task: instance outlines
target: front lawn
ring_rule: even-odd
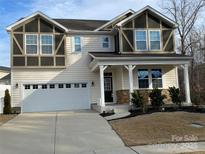
[[[110,123],[113,128],[122,139],[126,145],[131,146],[148,144],[169,143],[175,142],[198,141],[205,141],[205,118],[205,114],[203,113],[180,112],[156,112],[156,113],[141,115],[129,118],[121,119],[110,121]],[[191,124],[194,123],[198,123],[204,126],[204,127],[200,128],[192,127]]]
[[[8,121],[12,119],[18,115],[16,114],[10,114],[6,115],[0,114],[0,125],[7,122]]]

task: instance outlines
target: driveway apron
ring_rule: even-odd
[[[80,110],[82,111],[77,111],[45,113],[30,113],[22,114],[16,117],[16,118],[1,126],[0,127],[0,154],[117,154],[121,153],[126,154],[136,154],[129,148],[124,146],[124,144],[117,134],[113,131],[111,127],[104,118],[103,118],[97,113],[90,110]]]

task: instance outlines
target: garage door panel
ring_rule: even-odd
[[[66,84],[64,84],[63,88],[59,88],[57,83],[54,89],[50,89],[49,85],[48,84],[47,89],[37,89],[25,89],[24,92],[24,98],[22,102],[23,103],[22,107],[22,111],[25,112],[32,112],[49,111],[64,110],[83,109],[89,109],[90,107],[89,94],[89,90],[88,86],[83,88],[81,86],[78,88],[74,88],[74,83],[71,88],[66,88]]]

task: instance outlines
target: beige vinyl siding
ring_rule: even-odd
[[[73,36],[67,36],[65,45],[66,49],[66,58],[67,60],[65,69],[50,68],[50,69],[37,68],[33,69],[12,69],[12,106],[19,106],[23,96],[23,90],[22,83],[45,83],[50,82],[57,83],[82,82],[86,82],[90,83],[94,82],[94,86],[91,86],[91,103],[99,103],[100,99],[100,90],[99,71],[91,72],[89,68],[89,64],[92,58],[88,54],[88,52],[110,52],[114,51],[114,46],[111,44],[110,49],[102,48],[102,37],[105,35],[81,35],[82,43],[82,52],[78,53],[72,53],[72,42]],[[114,100],[116,100],[115,91],[122,89],[129,89],[128,71],[122,66],[116,66],[105,70],[113,72],[113,76]],[[174,66],[155,66],[154,68],[162,68],[164,74],[163,77],[163,88],[167,89],[170,86],[176,86],[176,72]],[[137,82],[138,84],[137,78],[136,69],[143,66],[138,66],[133,72],[134,86],[135,90],[137,87]],[[16,84],[19,84],[18,88],[15,87]],[[114,37],[111,37],[112,42]],[[149,68],[152,68],[150,65]]]
[[[81,44],[82,52],[110,52],[114,51],[114,37],[111,35],[70,35],[72,36],[67,36],[66,40],[67,44],[67,46],[70,50],[68,51],[72,52],[73,50],[73,44],[74,46],[73,42],[72,44],[74,36],[80,36],[81,38]],[[103,37],[105,37],[106,36],[110,38],[109,48],[104,48],[102,47],[102,43]]]
[[[89,57],[88,52],[99,52],[97,51],[109,52],[114,50],[114,46],[112,44],[110,48],[102,48],[102,37],[106,35],[81,35],[82,43],[82,52],[78,53],[73,53],[72,50],[72,36],[67,36],[66,38],[66,42],[65,46],[66,50],[66,58],[67,60],[66,65],[67,63],[66,69],[40,69],[42,68],[36,69],[12,69],[12,106],[20,106],[20,103],[23,96],[22,93],[22,87],[21,87],[23,83],[30,83],[57,82],[55,83],[62,82],[64,83],[69,82],[80,82],[84,81],[89,82],[89,83],[94,82],[94,87],[91,87],[91,103],[95,103],[99,102],[100,95],[99,78],[99,72],[91,72],[89,68],[89,63],[91,60],[90,55]],[[112,43],[113,39],[112,35],[111,37],[110,35],[111,45]],[[19,86],[18,88],[14,88],[17,83]]]

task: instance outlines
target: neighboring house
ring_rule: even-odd
[[[3,103],[4,105],[3,99],[4,101],[5,90],[8,89],[10,91],[11,78],[10,69],[9,67],[1,66],[0,67],[0,115],[3,111],[3,105],[4,107]]]
[[[10,85],[11,81],[10,76],[10,68],[9,67],[1,66],[0,67],[0,85],[3,85],[1,84],[6,85]]]
[[[8,74],[0,79],[0,85],[11,85],[11,73]]]
[[[131,93],[136,89],[146,92],[154,88],[161,88],[166,95],[168,87],[173,86],[178,87],[178,82],[177,67],[183,65],[184,69],[186,92],[186,103],[191,104],[189,86],[188,65],[192,57],[180,55],[175,53],[175,37],[174,32],[177,26],[173,21],[159,12],[147,5],[146,7],[138,11],[129,10],[109,21],[97,20],[53,19],[40,12],[39,11],[18,21],[8,27],[7,30],[10,34],[11,40],[11,48],[12,106],[20,106],[23,112],[50,111],[61,110],[84,109],[90,109],[92,105],[96,104],[100,111],[105,110],[107,106],[114,104],[125,104],[129,105],[129,98]]]

